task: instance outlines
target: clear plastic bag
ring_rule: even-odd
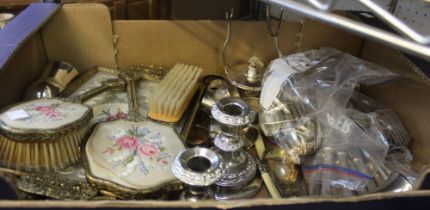
[[[264,110],[268,110],[277,103],[277,96],[280,94],[283,83],[293,74],[298,72],[302,72],[307,69],[315,65],[325,58],[338,54],[342,54],[341,52],[335,49],[331,48],[322,48],[318,50],[311,50],[309,51],[296,53],[283,58],[279,58],[274,60],[270,63],[266,72],[263,78],[262,85],[263,83],[262,90],[260,97],[260,104]]]
[[[330,147],[326,147],[318,152],[316,156],[320,155],[328,163],[319,170],[342,170],[342,173],[350,173],[349,176],[362,176],[368,174],[373,174],[371,178],[369,175],[367,184],[363,183],[355,189],[351,189],[351,181],[340,176],[333,178],[336,173],[328,173],[317,171],[316,173],[308,172],[312,167],[305,165],[303,167],[305,178],[308,184],[308,190],[310,195],[315,195],[345,197],[381,191],[386,192],[395,192],[411,190],[416,181],[417,174],[411,167],[412,156],[404,143],[410,141],[410,136],[392,110],[378,103],[369,97],[361,93],[355,91],[351,97],[346,110],[349,117],[361,130],[365,131],[374,136],[375,142],[379,141],[390,146],[389,154],[386,155],[382,165],[375,164],[374,156],[369,155],[370,149],[360,146],[361,157],[343,151],[335,150]],[[401,143],[404,145],[398,145],[400,140],[408,140]],[[336,161],[336,167],[330,164]],[[351,152],[358,148],[350,148]],[[360,174],[356,172],[364,172],[364,174]]]
[[[411,167],[410,164],[399,162],[395,160],[385,159],[382,165],[377,169],[376,173],[363,189],[360,191],[356,190],[352,190],[338,186],[330,185],[330,182],[319,182],[320,178],[318,178],[318,174],[314,174],[310,177],[307,177],[306,181],[307,191],[310,196],[324,196],[343,197],[347,197],[366,194],[370,193],[381,192],[403,192],[412,190],[416,182],[418,175]]]
[[[401,190],[405,191],[408,190],[412,190],[417,181],[419,174],[412,168],[411,163],[412,162],[404,161],[399,161],[399,160],[388,157],[385,162],[385,166],[386,165],[390,168],[398,173],[401,177],[398,179],[402,179],[405,181],[398,181],[398,182],[403,184],[397,184],[390,188],[391,191],[395,191],[397,192]]]
[[[271,101],[263,94],[265,87],[271,88],[276,92],[274,85],[270,83],[274,74],[282,75],[279,65],[275,70],[269,69],[263,81],[263,86],[260,115],[260,126],[264,134],[275,141],[278,145],[288,151],[297,163],[303,163],[302,167],[305,176],[317,174],[314,181],[353,190],[359,190],[364,188],[384,159],[388,148],[388,144],[375,129],[365,130],[357,124],[351,118],[347,108],[350,98],[358,84],[370,85],[386,81],[399,76],[390,71],[347,54],[328,48],[303,54],[321,58],[319,62],[308,62],[307,69],[305,70],[290,66],[284,72],[284,77],[277,76],[277,82],[281,84],[278,92],[272,94],[277,96]],[[302,158],[314,153],[319,148],[316,154],[306,159]],[[347,160],[339,161],[339,155]],[[278,78],[284,79],[281,83]],[[364,117],[370,117],[366,113]]]
[[[355,122],[360,124],[364,128],[372,125],[376,126],[375,130],[379,131],[381,136],[386,139],[389,145],[389,152],[397,152],[402,153],[406,150],[411,138],[409,134],[396,114],[393,110],[377,102],[371,98],[363,94],[358,92],[354,92],[350,99],[348,110],[356,110],[361,113],[369,115],[369,119],[372,122],[367,122],[360,119],[351,112],[351,117],[353,117]]]

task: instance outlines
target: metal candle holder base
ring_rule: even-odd
[[[216,185],[226,187],[240,187],[245,186],[255,177],[256,171],[256,162],[254,158],[251,154],[244,150],[241,150],[233,152],[226,152],[220,151],[220,153],[224,159],[227,166],[223,176],[216,182]]]
[[[185,191],[180,196],[182,200],[195,201],[214,198],[214,193],[211,191],[209,186],[216,182],[223,174],[223,168],[222,157],[216,153],[208,149],[199,147],[189,149],[185,150],[177,155],[172,165],[172,172],[181,181],[188,185]]]
[[[239,187],[230,187],[214,186],[215,188],[215,195],[214,195],[216,200],[228,200],[239,199],[252,198],[259,192],[262,185],[262,179],[259,177],[255,177],[254,179],[245,186]]]
[[[223,158],[226,167],[224,171],[224,175],[215,183],[217,186],[216,199],[234,199],[247,197],[251,197],[257,193],[259,189],[259,187],[254,191],[240,197],[231,193],[226,194],[226,192],[239,191],[244,188],[255,178],[256,170],[256,161],[252,155],[243,149],[245,136],[241,134],[240,130],[252,123],[255,118],[255,113],[246,102],[238,98],[226,98],[219,101],[212,107],[211,112],[212,116],[220,125],[222,132],[217,135],[214,140],[214,143]]]

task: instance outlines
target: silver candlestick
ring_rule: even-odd
[[[197,201],[207,199],[213,199],[214,195],[209,186],[216,182],[223,174],[224,167],[223,166],[222,157],[213,151],[205,148],[195,147],[183,151],[178,154],[172,164],[172,172],[181,181],[188,185],[185,191],[180,196],[182,200],[193,201]]]
[[[238,198],[237,194],[231,193],[234,191],[243,189],[255,178],[256,170],[256,161],[252,155],[243,149],[245,137],[241,134],[240,130],[252,123],[256,115],[256,114],[244,100],[237,98],[226,98],[220,100],[212,107],[211,112],[212,116],[220,125],[222,132],[217,135],[214,140],[214,143],[223,158],[226,167],[223,176],[215,183],[218,187],[216,195],[216,199],[220,200]],[[258,192],[259,189],[253,188],[252,193],[243,194],[243,196],[250,197],[254,192]]]

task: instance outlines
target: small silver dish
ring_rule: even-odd
[[[220,79],[215,79],[213,80],[209,83],[204,96],[201,104],[204,109],[209,110],[214,106],[216,102],[222,99],[230,97],[240,97],[239,93],[237,89],[222,78],[218,78]]]
[[[213,199],[214,195],[208,186],[211,185],[220,179],[223,174],[224,167],[223,166],[222,157],[213,151],[205,148],[197,147],[188,149],[181,152],[176,156],[172,164],[172,172],[181,181],[188,185],[187,189],[181,194],[181,200],[195,201],[207,199]]]

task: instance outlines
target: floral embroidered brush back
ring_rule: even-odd
[[[155,123],[150,121],[135,123],[119,120],[98,125],[93,134],[89,139],[86,148],[86,153],[90,168],[93,175],[99,178],[108,180],[121,185],[136,189],[144,189],[158,186],[176,179],[170,170],[172,161],[176,154],[183,150],[184,146],[172,127]]]
[[[65,102],[60,99],[38,99],[19,104],[19,105],[14,106],[0,115],[0,119],[3,125],[9,128],[22,129],[55,129],[69,124],[75,122],[80,119],[87,115],[90,111],[89,107],[84,105],[67,102]],[[26,113],[27,117],[18,118],[18,119],[11,118],[10,114],[16,111],[20,111]]]

